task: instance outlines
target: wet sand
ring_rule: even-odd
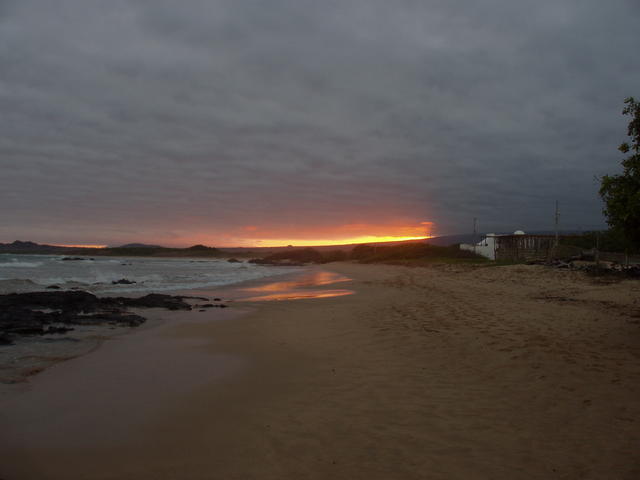
[[[454,267],[415,268],[337,264],[322,268],[354,280],[304,288],[355,291],[353,295],[297,300],[233,302],[234,307],[222,311],[178,313],[161,326],[116,338],[89,355],[57,365],[34,378],[29,388],[0,404],[0,479],[326,479],[527,479],[638,478],[640,474],[639,382],[640,378],[640,281],[599,285],[577,273],[530,266],[484,268]],[[276,294],[263,284],[262,289],[237,294],[237,299]]]

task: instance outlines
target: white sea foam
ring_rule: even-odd
[[[117,296],[121,294],[142,295],[153,292],[171,292],[183,290],[193,290],[226,285],[292,272],[297,267],[278,267],[239,263],[230,263],[223,260],[210,260],[97,257],[93,260],[62,261],[61,256],[24,256],[0,255],[1,274],[4,279],[0,279],[0,294],[45,290],[49,286],[57,286],[62,290],[80,289],[104,296]],[[45,367],[61,358],[68,358],[85,353],[98,345],[102,336],[129,330],[125,328],[114,330],[106,329],[101,326],[75,326],[73,331],[62,335],[52,335],[18,338],[13,346],[3,346],[0,350],[0,383],[22,381],[29,372]],[[112,284],[122,279],[135,282],[131,284]]]
[[[1,259],[3,283],[0,287],[2,294],[12,291],[41,290],[54,284],[63,289],[78,288],[100,294],[110,295],[127,292],[144,292],[181,290],[226,285],[280,274],[292,271],[291,267],[277,267],[240,263],[231,263],[219,259],[213,260],[137,258],[111,258],[97,257],[93,260],[62,261],[61,256],[9,256],[4,255]],[[122,279],[135,283],[127,284],[114,283]],[[27,268],[20,266],[27,264],[33,267]]]
[[[41,266],[43,264],[40,262],[22,262],[14,260],[13,260],[9,262],[0,262],[0,268],[36,268]]]

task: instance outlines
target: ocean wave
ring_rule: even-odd
[[[279,274],[281,269],[277,267],[266,267],[249,264],[231,264],[225,261],[199,261],[168,259],[135,259],[135,265],[124,259],[101,259],[89,265],[85,262],[62,262],[55,258],[43,260],[38,259],[14,258],[4,262],[0,265],[9,267],[21,264],[32,265],[43,265],[38,269],[33,268],[15,269],[5,268],[0,271],[0,279],[4,278],[0,287],[0,293],[32,291],[42,291],[54,285],[63,290],[85,290],[101,295],[116,295],[122,292],[166,292],[227,285]],[[282,267],[283,271],[291,271],[291,267]],[[134,283],[117,283],[123,279]]]
[[[32,291],[41,288],[38,284],[30,280],[22,279],[2,279],[0,282],[0,294],[14,293],[18,293]]]
[[[257,275],[244,277],[224,278],[213,279],[206,281],[196,281],[181,283],[149,284],[140,283],[129,285],[92,285],[85,289],[96,294],[107,295],[119,293],[136,293],[159,292],[175,292],[213,287],[219,287],[231,285],[237,283],[290,273],[293,269],[289,268],[284,272],[271,272],[267,275]]]
[[[23,262],[15,260],[13,260],[13,261],[5,263],[0,263],[0,267],[13,268],[36,268],[42,266],[42,262]]]

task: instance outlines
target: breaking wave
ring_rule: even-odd
[[[0,268],[36,268],[42,266],[42,262],[25,262],[13,260],[9,262],[0,262]]]
[[[98,257],[73,261],[61,261],[61,256],[29,256],[23,255],[1,258],[0,293],[5,293],[41,290],[51,287],[63,290],[80,289],[98,294],[111,295],[128,292],[175,291],[226,285],[258,279],[292,271],[292,267],[282,267],[264,266],[245,263],[230,263],[221,259],[210,260],[176,259]]]

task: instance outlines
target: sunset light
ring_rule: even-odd
[[[431,237],[429,236],[410,237],[394,236],[361,236],[357,237],[334,239],[324,239],[320,238],[314,239],[295,240],[287,239],[276,239],[258,240],[255,245],[262,247],[273,247],[286,246],[290,245],[299,247],[318,246],[344,245],[370,243],[377,243],[403,241],[416,240],[423,240]]]
[[[364,480],[602,478],[639,478],[640,403],[638,393],[640,337],[640,67],[640,0],[487,1],[118,0],[0,0],[0,200],[0,479],[147,479]]]
[[[240,245],[250,247],[274,247],[291,246],[300,247],[344,245],[371,243],[397,242],[415,240],[423,240],[432,237],[433,222],[426,221],[417,223],[387,224],[351,223],[329,227],[316,227],[302,226],[294,228],[271,228],[252,225],[241,229],[230,239],[220,240],[212,238],[200,240],[196,243],[216,244],[221,246],[232,245]]]
[[[53,244],[51,245],[59,247],[80,248],[96,248],[100,249],[103,248],[107,248],[107,245],[82,244]]]

